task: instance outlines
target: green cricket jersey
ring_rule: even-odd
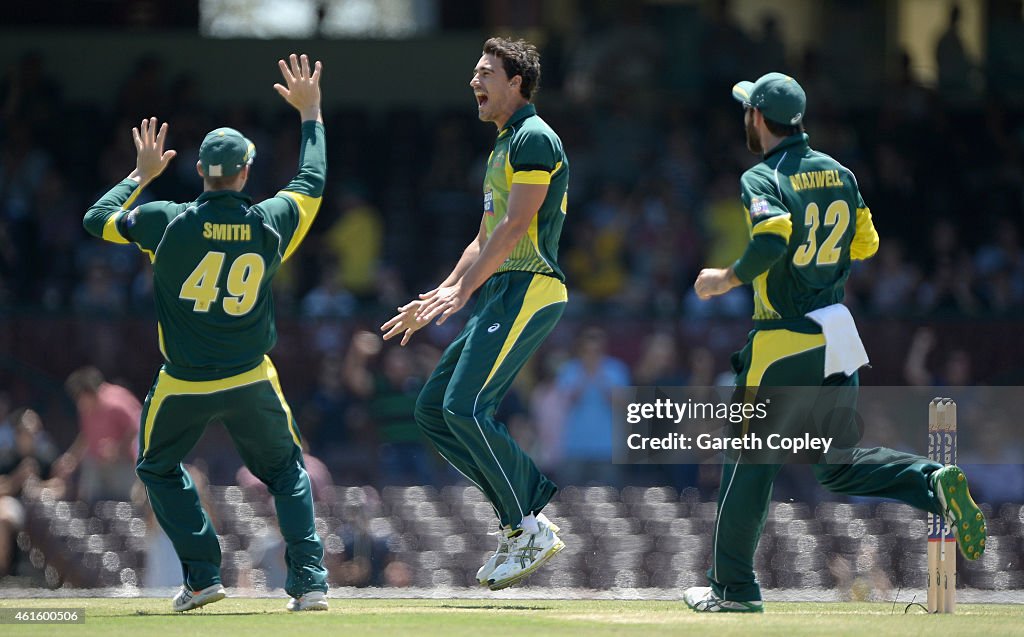
[[[559,239],[566,211],[569,164],[558,135],[536,114],[535,105],[527,104],[515,112],[498,135],[494,149],[490,155],[483,186],[484,202],[484,223],[488,238],[507,213],[508,199],[512,183],[549,184],[547,195],[527,232],[496,272],[523,271],[547,274],[564,281],[564,276],[557,263]]]
[[[755,320],[801,319],[806,313],[842,301],[852,260],[870,258],[877,250],[879,241],[870,213],[861,196],[853,173],[827,155],[810,149],[806,133],[786,138],[765,155],[762,161],[745,172],[741,179],[741,193],[752,238],[746,253],[734,266],[738,278],[745,283],[753,283]]]
[[[126,179],[114,187],[90,208],[84,218],[84,227],[93,235],[115,243],[135,243],[152,261],[160,347],[167,372],[177,378],[193,381],[212,380],[236,375],[259,365],[276,340],[271,280],[283,261],[289,258],[304,238],[320,207],[326,172],[324,125],[314,121],[303,122],[298,175],[276,196],[255,205],[246,194],[234,191],[206,191],[191,203],[151,202],[128,211],[139,191],[137,182]]]

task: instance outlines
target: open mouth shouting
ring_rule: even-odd
[[[476,92],[475,96],[478,103],[478,109],[481,109],[485,107],[489,100],[488,96],[485,94],[480,92]]]

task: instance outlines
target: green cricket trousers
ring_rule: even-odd
[[[520,370],[554,327],[564,311],[568,296],[564,284],[554,277],[528,272],[513,271],[494,274],[482,287],[475,308],[464,328],[444,352],[437,366],[418,397],[415,412],[415,420],[441,455],[484,493],[494,508],[502,525],[518,526],[525,516],[540,512],[557,490],[556,485],[546,478],[510,435],[505,425],[495,420],[495,411]]]
[[[782,465],[745,462],[741,452],[739,457],[724,463],[718,499],[718,512],[713,534],[712,563],[707,575],[712,588],[720,598],[732,601],[761,601],[761,591],[754,572],[754,554],[767,517],[774,479]],[[738,387],[748,387],[760,397],[769,391],[758,388],[781,387],[839,386],[853,389],[836,395],[855,398],[859,380],[857,372],[850,376],[839,374],[823,379],[825,340],[821,333],[804,333],[783,329],[756,329],[750,332],[745,348],[733,355],[732,362]],[[933,513],[939,513],[938,503],[929,486],[929,475],[942,466],[923,457],[886,448],[848,448],[829,453],[842,459],[839,464],[814,464],[813,469],[818,482],[831,492],[850,495],[892,498]]]
[[[294,598],[311,591],[327,591],[326,572],[323,566],[323,546],[315,530],[311,484],[304,467],[299,432],[280,387],[277,373],[268,356],[261,365],[245,373],[212,381],[186,381],[171,376],[161,368],[144,404],[137,474],[146,487],[156,518],[171,540],[182,565],[184,585],[194,591],[220,582],[221,551],[216,534],[191,478],[181,463],[213,419],[221,419],[248,469],[267,486],[274,499],[281,532],[286,544],[285,559],[288,569],[285,591]]]

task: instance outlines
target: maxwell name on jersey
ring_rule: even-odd
[[[823,188],[842,188],[844,185],[842,181],[838,170],[823,170],[797,173],[789,177],[793,190],[798,192],[803,190]]]

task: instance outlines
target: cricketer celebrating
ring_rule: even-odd
[[[463,307],[477,288],[482,289],[473,312],[462,331],[448,347],[418,398],[415,419],[441,455],[483,492],[493,506],[501,524],[498,549],[476,574],[479,582],[495,591],[514,584],[537,569],[564,547],[553,524],[540,512],[556,491],[556,486],[546,478],[493,414],[519,371],[560,319],[567,301],[564,277],[557,263],[557,248],[565,214],[569,165],[559,137],[537,114],[531,101],[540,79],[539,53],[532,44],[493,37],[486,42],[470,83],[477,100],[479,119],[494,123],[499,131],[483,183],[483,215],[477,236],[469,244],[452,272],[439,286],[398,309],[399,313],[381,327],[387,340],[401,333],[403,346],[415,331],[437,317],[439,324]]]
[[[737,387],[822,386],[858,388],[858,369],[869,361],[852,318],[842,301],[852,259],[868,259],[877,251],[879,239],[853,173],[830,157],[811,149],[802,124],[806,108],[806,94],[794,78],[772,72],[755,81],[735,84],[732,96],[743,104],[747,147],[763,159],[741,177],[741,195],[752,237],[742,257],[728,268],[701,270],[694,287],[701,300],[720,295],[741,284],[753,284],[754,327],[744,348],[732,357]],[[976,559],[984,551],[985,518],[970,496],[962,471],[954,466],[944,467],[925,458],[884,448],[851,448],[842,450],[842,463],[813,465],[817,480],[830,491],[852,495],[890,497],[947,518],[965,558]],[[686,589],[683,600],[694,610],[704,612],[763,612],[761,591],[753,569],[754,554],[768,511],[773,481],[781,465],[744,462],[743,454],[724,463],[713,540],[712,563],[707,575],[711,586]]]
[[[286,546],[288,610],[326,610],[326,572],[323,566],[323,546],[315,530],[310,481],[304,467],[299,433],[268,352],[276,342],[271,279],[302,241],[319,210],[326,172],[325,136],[320,107],[320,61],[311,72],[308,57],[291,55],[288,63],[278,61],[286,86],[273,86],[302,116],[300,162],[298,175],[274,197],[255,205],[243,192],[256,147],[236,130],[221,127],[207,134],[200,148],[197,169],[205,190],[193,203],[158,201],[130,208],[142,189],[162,173],[176,152],[164,149],[168,123],[158,126],[154,117],[132,130],[137,152],[137,168],[92,206],[83,219],[87,231],[113,243],[135,243],[152,261],[160,349],[165,360],[147,397],[142,414],[137,474],[145,485],[157,519],[172,542],[182,565],[183,587],[171,602],[175,611],[186,611],[225,598],[220,575],[221,550],[214,530],[182,461],[214,418],[222,419],[248,469],[266,484],[275,501],[279,524]]]

